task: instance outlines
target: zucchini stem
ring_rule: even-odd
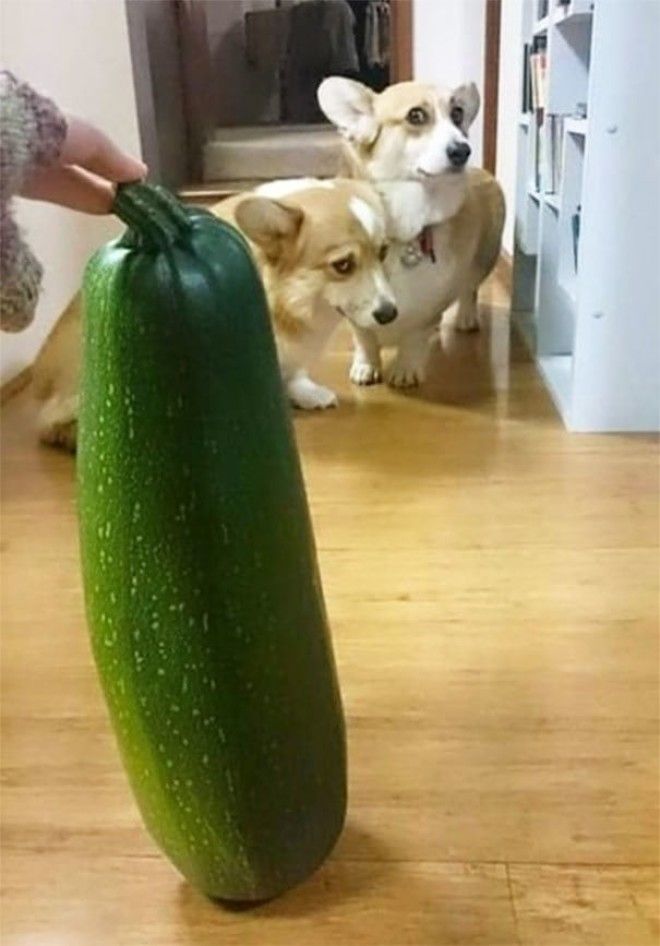
[[[140,182],[131,182],[118,185],[112,208],[112,212],[141,237],[147,245],[163,248],[175,243],[190,230],[191,224],[183,208],[173,195],[161,187]]]

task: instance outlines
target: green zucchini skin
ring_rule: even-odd
[[[211,897],[237,901],[269,899],[305,878],[328,854],[343,826],[346,803],[346,761],[344,722],[305,493],[287,405],[284,398],[263,288],[245,243],[233,228],[202,211],[185,211],[185,225],[167,212],[147,185],[129,185],[118,213],[133,224],[126,236],[102,248],[90,262],[85,276],[84,348],[78,457],[80,536],[85,599],[93,651],[125,767],[147,829],[187,880]]]

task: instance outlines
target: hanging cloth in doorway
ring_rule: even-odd
[[[304,0],[291,8],[287,53],[284,71],[284,120],[293,123],[301,123],[321,121],[325,119],[318,105],[316,90],[324,77],[335,74],[358,73],[359,63],[354,33],[355,20],[351,9],[346,0]]]
[[[366,12],[364,48],[365,59],[369,67],[387,67],[390,60],[390,34],[391,30],[390,17],[390,4],[385,0],[369,0]]]

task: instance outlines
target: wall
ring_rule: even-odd
[[[518,120],[521,105],[520,94],[522,63],[522,45],[523,5],[532,0],[501,0],[500,67],[499,78],[497,149],[496,164],[497,176],[504,189],[508,208],[503,237],[503,247],[509,254],[513,254],[514,234]]]
[[[3,65],[51,96],[65,109],[93,120],[102,127],[126,150],[139,155],[138,133],[124,0],[2,0],[0,7],[1,58]],[[17,215],[30,243],[45,267],[44,289],[34,324],[19,335],[2,334],[0,374],[3,383],[32,361],[50,327],[78,287],[85,262],[97,246],[118,232],[120,225],[111,218],[87,217],[59,208],[27,201],[17,201]]]
[[[475,81],[483,98],[485,19],[485,0],[414,0],[413,55],[414,74],[417,79],[431,81],[442,86],[455,86],[467,81]],[[473,164],[480,165],[482,158],[483,128],[480,114],[471,130],[470,138],[473,149]]]

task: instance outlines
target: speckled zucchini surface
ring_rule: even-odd
[[[167,194],[143,184],[121,189],[115,210],[130,225],[126,235],[99,250],[87,268],[78,466],[81,549],[86,606],[94,655],[124,764],[147,828],[176,866],[193,884],[212,897],[241,901],[270,898],[307,876],[331,849],[343,824],[346,792],[344,724],[306,500],[262,287],[245,243],[234,230],[204,211],[184,209]]]

